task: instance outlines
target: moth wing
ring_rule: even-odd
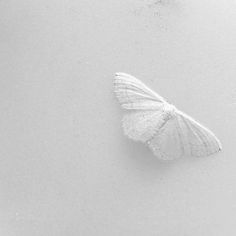
[[[192,156],[199,157],[203,157],[211,155],[220,151],[222,148],[220,141],[217,138],[212,131],[202,125],[189,116],[185,114],[182,112],[178,111],[178,117],[177,115],[179,126],[181,127],[183,140],[184,140],[185,153]]]
[[[124,133],[127,136],[131,139],[135,141],[140,141],[144,143],[152,137],[153,137],[156,132],[157,132],[163,121],[162,116],[163,112],[161,110],[151,111],[153,110],[150,110],[146,111],[138,111],[129,113],[125,115],[124,116],[122,122]]]
[[[183,156],[184,152],[183,141],[181,133],[181,128],[178,123],[177,117],[175,116],[164,123],[164,124],[159,130],[151,139],[147,141],[149,148],[153,151],[154,155],[163,160],[171,160],[179,158]]]
[[[118,100],[122,107],[122,108],[126,109],[147,110],[154,110],[159,109],[162,104],[166,101],[159,95],[146,86],[146,85],[136,78],[130,75],[123,73],[116,73],[114,83],[115,93]]]

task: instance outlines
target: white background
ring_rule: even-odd
[[[160,3],[153,0],[33,0],[1,0],[0,5],[0,235],[9,236],[101,236],[159,235],[164,236],[188,235],[195,236],[232,236],[236,234],[236,88],[236,2],[232,0],[164,0]],[[138,77],[149,86],[178,107],[214,131],[223,144],[223,151],[213,157],[196,159],[187,158],[171,162],[161,162],[142,144],[134,143],[123,136],[120,122],[123,113],[113,95],[113,76],[116,71],[126,72]]]

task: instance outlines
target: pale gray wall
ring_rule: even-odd
[[[0,234],[6,236],[83,236],[148,235],[174,236],[178,235],[207,236],[236,235],[236,132],[236,75],[236,2],[232,0],[170,0],[159,3],[153,0],[33,0],[1,0],[0,5],[0,191]],[[121,71],[134,74],[178,107],[194,117],[214,131],[223,144],[223,152],[213,157],[200,159],[184,159],[168,163],[159,162],[148,149],[143,146],[128,140],[123,136],[120,121],[123,113],[113,96],[112,80],[115,71]]]

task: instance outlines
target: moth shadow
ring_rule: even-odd
[[[128,153],[127,158],[128,156],[128,161],[127,161],[130,169],[134,168],[133,169],[140,172],[144,175],[148,176],[152,178],[156,178],[161,177],[161,178],[171,171],[174,167],[179,166],[179,167],[189,165],[189,163],[193,163],[191,165],[197,164],[202,165],[202,161],[203,162],[214,160],[214,158],[210,156],[210,157],[206,158],[208,159],[201,157],[198,158],[190,156],[185,156],[181,158],[174,160],[165,161],[160,159],[152,153],[152,151],[146,146],[141,143],[135,142],[131,140],[126,140],[125,148],[125,152]]]
[[[170,171],[175,164],[176,164],[177,160],[167,161],[160,160],[159,158],[155,156],[149,148],[141,143],[135,142],[131,140],[127,140],[125,147],[125,150],[128,154],[128,158],[129,164],[133,166],[133,168],[134,168],[142,172],[142,173],[146,173],[152,176],[156,176],[157,178],[160,174],[162,175]]]

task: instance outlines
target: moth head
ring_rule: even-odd
[[[170,104],[165,104],[164,108],[164,112],[166,115],[168,119],[169,117],[169,119],[175,116],[176,112],[176,107],[174,105]]]

